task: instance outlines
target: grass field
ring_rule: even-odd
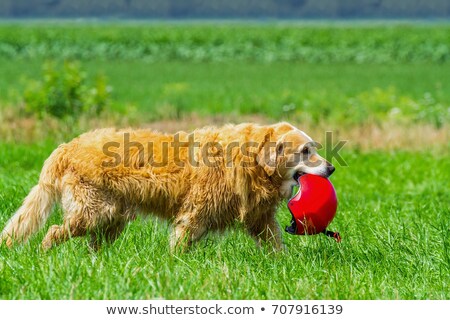
[[[43,231],[26,245],[12,250],[1,248],[0,266],[1,270],[0,292],[3,299],[143,299],[156,298],[179,299],[429,299],[448,299],[450,280],[450,233],[448,185],[450,166],[445,156],[405,152],[385,153],[381,152],[365,153],[347,152],[343,155],[349,164],[348,168],[339,168],[332,178],[340,200],[339,212],[330,229],[341,231],[343,238],[341,245],[324,236],[298,237],[285,234],[284,238],[288,251],[277,254],[256,248],[254,241],[238,228],[221,236],[212,234],[198,244],[191,252],[181,255],[171,255],[168,247],[169,225],[154,220],[133,222],[113,246],[105,247],[98,253],[90,253],[87,247],[88,239],[75,239],[47,253],[39,251]],[[52,146],[25,146],[0,145],[0,174],[2,223],[18,207],[29,189],[37,180],[41,165]],[[283,204],[277,217],[283,226],[290,224],[290,215]],[[57,223],[60,219],[59,212],[50,221]]]
[[[293,22],[243,23],[238,21],[233,23],[208,22],[200,23],[130,23],[126,24],[96,23],[47,23],[37,22],[2,24],[0,30],[0,56],[31,58],[40,57],[90,59],[100,58],[104,60],[117,59],[131,60],[140,59],[159,62],[164,61],[194,61],[198,62],[249,61],[267,62],[282,61],[296,61],[312,63],[375,63],[424,62],[442,63],[450,61],[450,52],[448,35],[450,26],[444,23],[439,24],[410,22],[396,23],[334,23],[297,23]]]
[[[147,63],[143,61],[117,61],[111,62],[86,60],[80,64],[90,75],[105,74],[112,89],[112,104],[105,112],[106,118],[114,113],[134,125],[170,119],[179,119],[194,114],[200,117],[212,117],[237,121],[244,115],[260,115],[268,121],[288,120],[310,129],[318,123],[324,123],[328,130],[339,131],[361,125],[391,123],[398,125],[426,124],[438,128],[450,122],[450,64],[400,64],[388,65],[366,64],[362,65],[348,64],[310,64],[279,62],[269,64],[253,63],[206,63],[184,62]],[[11,60],[0,59],[0,66],[5,76],[0,78],[0,94],[4,105],[18,106],[17,98],[28,79],[42,79],[42,60]],[[87,129],[83,126],[79,131],[70,132],[69,136],[79,133]],[[12,123],[7,120],[6,127]]]
[[[151,35],[157,24],[138,32],[135,26],[94,27],[94,32],[87,26],[81,31],[70,25],[7,25],[0,26],[0,226],[13,214],[37,179],[44,160],[59,143],[88,128],[116,122],[122,125],[151,126],[153,121],[175,128],[196,126],[196,122],[188,122],[191,116],[199,122],[251,119],[266,121],[289,120],[322,138],[325,130],[340,132],[340,137],[350,139],[342,154],[349,166],[338,166],[331,179],[339,196],[338,214],[329,229],[340,231],[344,240],[339,244],[324,236],[298,237],[284,234],[287,252],[273,254],[266,248],[258,249],[239,225],[222,235],[210,234],[186,254],[170,254],[168,244],[170,224],[152,219],[132,222],[117,241],[94,254],[87,249],[88,239],[74,239],[46,253],[40,252],[39,245],[46,230],[42,231],[28,243],[10,250],[0,246],[0,299],[412,299],[450,299],[450,171],[448,131],[450,96],[450,66],[444,53],[440,60],[421,53],[449,47],[448,26],[390,26],[352,27],[308,26],[305,31],[298,26],[283,26],[270,31],[268,26],[224,26],[216,30],[210,26],[190,25],[160,28],[159,34]],[[44,61],[55,58],[55,48],[42,45],[50,42],[74,49],[82,67],[89,74],[104,73],[113,89],[111,106],[95,122],[86,125],[67,120],[27,118],[13,111],[23,108],[20,96],[26,78],[39,79]],[[352,58],[335,64],[325,59],[305,63],[305,59],[262,59],[247,52],[241,54],[225,51],[222,61],[176,56],[158,63],[144,55],[132,55],[141,36],[147,45],[161,42],[164,53],[187,46],[187,52],[195,52],[195,41],[209,56],[221,48],[241,48],[241,43],[261,39],[259,53],[278,45],[293,49],[283,35],[290,39],[303,39],[313,53],[319,54],[324,45],[337,57],[339,44],[352,54],[369,42],[370,59],[357,61]],[[90,47],[101,48],[100,43],[118,44],[118,51],[111,51],[103,58],[88,53]],[[395,131],[404,137],[394,150],[383,145],[384,137]],[[283,202],[276,217],[283,227],[289,223],[290,216]],[[371,139],[381,140],[376,149],[358,148],[358,144]],[[401,55],[385,52],[409,52],[419,42],[423,42],[418,53]],[[47,224],[59,223],[62,214],[58,208]],[[394,51],[388,46],[376,47],[376,43],[394,43]],[[137,32],[127,43],[128,27]],[[6,54],[11,47],[18,51],[16,55]],[[33,38],[28,52],[23,44]],[[361,136],[349,135],[353,130],[360,130]],[[83,34],[90,34],[85,42],[80,42]],[[365,135],[370,127],[376,134]],[[316,31],[322,37],[313,40]],[[403,31],[407,36],[398,40]],[[385,63],[381,58],[392,57]]]

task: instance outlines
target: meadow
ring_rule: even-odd
[[[170,224],[152,219],[134,221],[115,243],[96,252],[88,251],[86,238],[74,239],[46,253],[38,248],[48,226],[62,220],[59,207],[44,229],[26,244],[10,249],[0,246],[0,299],[404,299],[450,299],[450,170],[448,132],[450,98],[449,25],[375,24],[360,25],[342,24],[264,24],[222,23],[216,28],[207,23],[149,24],[89,24],[35,22],[0,24],[0,222],[2,226],[18,207],[32,186],[36,184],[43,162],[57,145],[88,129],[104,125],[157,127],[162,130],[188,129],[205,124],[253,120],[266,123],[288,119],[322,142],[325,131],[332,131],[336,138],[348,140],[341,154],[348,166],[338,166],[331,179],[339,196],[338,214],[329,229],[341,232],[343,240],[340,244],[323,236],[283,236],[287,251],[274,254],[267,248],[258,248],[238,225],[221,235],[212,233],[185,254],[170,254],[168,243]],[[30,80],[43,78],[42,68],[47,60],[76,59],[91,83],[94,75],[103,73],[112,89],[110,105],[93,119],[89,117],[55,119],[50,116],[41,117],[24,113],[23,89]],[[290,214],[283,202],[276,217],[283,227],[289,224]]]

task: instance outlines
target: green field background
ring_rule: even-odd
[[[378,23],[354,24],[242,23],[105,23],[59,22],[4,23],[0,25],[0,211],[0,222],[3,226],[38,179],[43,162],[57,145],[88,129],[105,125],[168,128],[190,128],[202,123],[252,120],[267,123],[286,120],[317,134],[320,142],[326,129],[350,140],[341,153],[348,166],[338,165],[331,179],[339,197],[338,214],[329,228],[342,233],[343,241],[339,244],[323,236],[283,236],[287,251],[273,254],[269,248],[257,248],[238,223],[224,234],[210,234],[185,254],[170,254],[168,243],[170,224],[152,219],[131,222],[117,242],[94,253],[88,250],[86,238],[74,239],[44,254],[38,247],[48,225],[61,222],[59,207],[44,229],[26,244],[10,249],[0,246],[0,299],[383,299],[450,299],[450,170],[448,132],[450,109],[450,28],[448,24]],[[48,61],[58,62],[76,59],[89,77],[103,73],[112,89],[111,104],[92,123],[82,119],[40,118],[24,113],[23,89],[28,81],[42,79],[42,66]],[[405,141],[393,147],[382,144],[393,131],[399,133]],[[290,216],[283,202],[276,216],[282,227],[289,223]],[[377,135],[350,136],[352,130],[381,132]],[[378,138],[377,148],[365,147],[364,141]],[[424,140],[414,140],[422,135]]]

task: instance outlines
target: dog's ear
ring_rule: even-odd
[[[262,167],[269,176],[272,176],[275,172],[279,156],[283,153],[284,149],[284,145],[282,141],[271,141],[269,133],[265,138],[265,139],[257,156],[257,160],[258,164]]]

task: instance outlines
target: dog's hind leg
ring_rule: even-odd
[[[105,221],[94,230],[90,230],[91,240],[89,244],[92,250],[98,250],[104,241],[111,244],[120,236],[128,222],[134,220],[136,217],[136,208],[133,206],[125,205],[121,200],[115,205],[109,207],[114,209],[114,215],[109,214],[108,216],[112,218]]]
[[[42,242],[42,249],[47,250],[54,246],[66,241],[70,238],[74,237],[83,236],[87,233],[88,223],[88,216],[89,209],[86,205],[86,195],[83,189],[78,185],[66,184],[62,197],[62,207],[64,215],[63,218],[63,224],[59,226],[55,225],[51,226],[48,231]]]
[[[49,230],[42,243],[42,248],[46,250],[67,240],[70,238],[82,236],[100,230],[106,230],[106,237],[115,238],[124,227],[118,225],[114,228],[115,223],[125,217],[117,214],[121,209],[114,197],[107,192],[96,188],[76,177],[70,176],[65,178],[61,201],[64,214],[64,220],[61,226],[53,225]]]
[[[120,219],[115,222],[110,224],[105,227],[101,227],[94,231],[92,230],[90,231],[91,239],[89,244],[91,249],[98,250],[101,246],[104,240],[110,244],[114,242],[120,235],[124,229],[126,225],[127,219]]]
[[[178,250],[182,252],[186,251],[194,242],[199,240],[206,232],[206,228],[196,216],[195,214],[189,213],[178,214],[174,222],[174,228],[172,232],[170,244],[172,252]]]
[[[48,231],[42,242],[42,247],[45,251],[49,249],[56,245],[68,240],[69,238],[74,237],[82,236],[86,234],[86,229],[82,226],[78,225],[72,221],[64,221],[64,224],[60,226],[56,225],[51,226]]]

